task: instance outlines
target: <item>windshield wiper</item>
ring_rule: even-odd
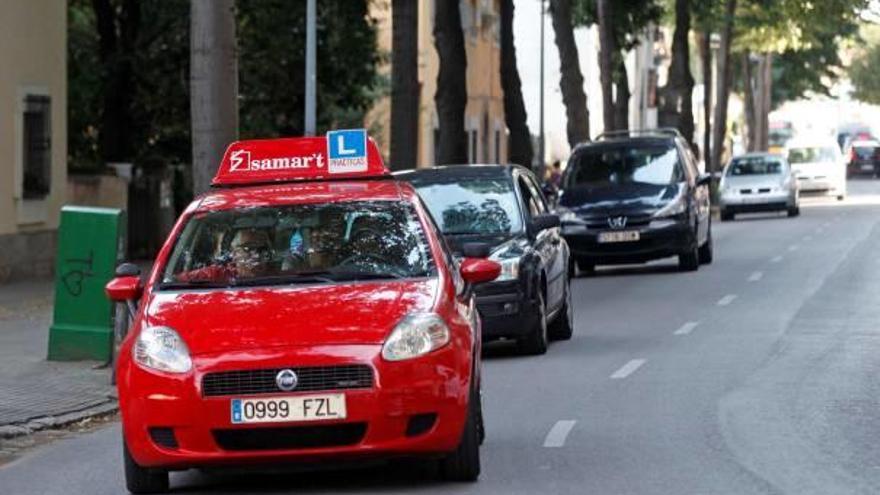
[[[262,286],[310,283],[331,283],[335,281],[328,277],[319,275],[316,273],[305,273],[303,274],[291,274],[268,276],[247,278],[235,280],[232,285],[236,287],[245,287]]]
[[[333,270],[329,272],[336,280],[365,280],[388,279],[400,279],[405,277],[401,275],[389,272],[378,272],[363,270]]]
[[[159,284],[159,290],[197,289],[212,288],[229,288],[231,284],[229,283],[223,283],[211,280],[194,280],[190,281],[179,281],[163,282]]]

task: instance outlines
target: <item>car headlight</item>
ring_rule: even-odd
[[[162,326],[155,326],[146,328],[140,332],[133,347],[133,359],[142,366],[160,371],[172,373],[186,373],[192,368],[192,360],[187,346],[177,332],[170,328]]]
[[[687,208],[687,201],[685,195],[681,194],[664,206],[653,215],[654,218],[662,218],[676,216],[685,212]]]
[[[501,271],[499,276],[494,280],[496,281],[517,280],[519,275],[520,258],[508,258],[510,259],[496,260],[501,266]]]
[[[385,343],[382,350],[382,357],[388,361],[400,361],[415,358],[429,353],[446,345],[450,340],[450,335],[448,327],[440,316],[434,313],[415,313],[406,316],[399,322]]]

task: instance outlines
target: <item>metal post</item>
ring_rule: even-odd
[[[539,150],[538,155],[539,161],[537,171],[541,180],[544,178],[545,158],[545,141],[544,118],[544,33],[545,29],[544,8],[544,0],[539,0],[540,6],[540,55],[539,112]]]
[[[316,0],[307,0],[306,53],[306,75],[305,98],[305,136],[314,136],[316,129],[316,33]]]

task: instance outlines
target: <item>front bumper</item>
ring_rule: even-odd
[[[585,259],[594,264],[617,264],[638,263],[681,254],[693,249],[696,242],[693,230],[687,220],[653,220],[649,225],[623,229],[628,231],[636,229],[639,233],[639,240],[628,242],[602,243],[598,241],[599,234],[609,229],[593,229],[580,224],[569,223],[563,224],[562,234],[569,246],[573,257],[580,259]]]
[[[772,211],[785,210],[789,208],[793,208],[797,205],[796,194],[788,191],[780,191],[782,192],[755,193],[746,195],[730,193],[723,193],[721,197],[720,204],[722,211],[737,213]]]
[[[845,194],[845,184],[841,184],[840,181],[835,180],[831,177],[825,176],[798,176],[799,191],[808,193],[823,192],[830,195]]]
[[[450,345],[421,358],[391,363],[380,359],[381,347],[376,345],[339,345],[302,348],[297,347],[194,356],[194,372],[178,377],[146,371],[128,359],[119,365],[119,391],[125,441],[134,459],[142,466],[181,469],[233,464],[244,465],[283,462],[350,461],[412,455],[436,455],[450,452],[456,448],[464,428],[470,387],[470,360]],[[342,420],[236,425],[231,423],[231,399],[339,393],[339,390],[298,394],[281,392],[262,395],[209,397],[202,396],[202,377],[209,372],[287,367],[293,364],[300,366],[326,366],[330,364],[367,364],[374,369],[373,388],[345,390],[347,417]],[[222,435],[248,436],[246,430],[256,435],[271,433],[266,428],[274,428],[278,434],[296,435],[303,431],[332,439],[345,438],[344,444],[330,443],[304,448],[222,448]],[[152,435],[156,428],[172,431],[177,448],[162,447]],[[415,435],[408,431],[415,417],[423,417],[435,415],[431,426]],[[301,427],[314,430],[292,430]]]
[[[531,292],[525,283],[519,280],[513,280],[484,284],[476,290],[476,304],[481,316],[482,328],[482,336],[484,341],[496,340],[502,338],[515,338],[524,336],[536,325],[537,311],[534,298],[529,295]]]

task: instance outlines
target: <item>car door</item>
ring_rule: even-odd
[[[688,178],[689,186],[692,192],[692,199],[694,203],[697,219],[697,238],[699,243],[703,243],[708,238],[710,215],[711,217],[710,190],[708,185],[702,185],[698,184],[698,180],[701,174],[697,165],[696,159],[688,146],[684,143],[680,143],[681,154]]]
[[[529,241],[540,262],[536,269],[544,268],[547,287],[546,288],[545,302],[548,312],[556,308],[559,300],[558,281],[554,279],[553,267],[554,249],[552,229],[548,229],[535,234]],[[526,174],[517,171],[514,176],[519,196],[523,206],[524,220],[528,226],[533,218],[546,212],[546,206],[541,197],[529,180]]]
[[[552,292],[553,298],[548,301],[548,308],[558,308],[565,302],[566,278],[568,271],[568,260],[567,245],[561,236],[561,227],[545,230],[549,239],[550,250],[548,250],[549,262],[547,266],[548,292]],[[543,194],[534,175],[530,173],[525,176],[530,186],[530,190],[537,200],[542,215],[549,212],[550,208],[546,198]]]

